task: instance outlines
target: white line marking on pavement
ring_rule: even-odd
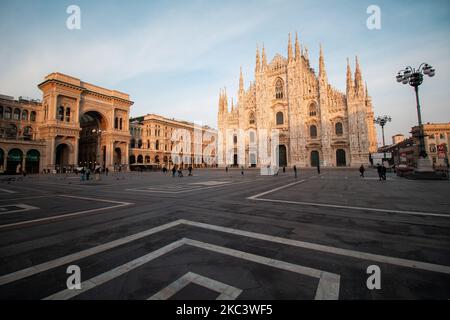
[[[305,179],[298,181],[279,187],[269,190],[264,192],[247,198],[248,199],[253,200],[257,200],[257,198],[258,198],[265,195],[290,187],[294,185],[296,185],[306,181]]]
[[[12,213],[25,212],[27,211],[39,209],[40,208],[32,206],[25,204],[10,204],[6,205],[1,205],[0,208],[0,215],[3,215]],[[8,211],[6,207],[16,207],[20,209],[10,210]]]
[[[193,283],[211,290],[221,294],[215,300],[235,300],[242,292],[242,290],[232,286],[223,283],[213,279],[208,278],[192,272],[188,272],[180,278],[173,282],[169,285],[160,291],[147,299],[150,300],[167,300],[188,285]]]
[[[187,225],[251,238],[303,248],[333,254],[354,258],[395,265],[410,268],[441,273],[450,274],[450,266],[441,265],[423,262],[368,253],[307,242],[285,238],[220,226],[181,219],[171,222],[131,235],[88,249],[65,256],[34,266],[1,276],[0,277],[0,285],[3,285],[64,265],[116,247],[180,225]]]
[[[16,193],[18,192],[8,189],[6,189],[0,188],[1,193],[2,192],[9,193],[14,194],[12,193]]]
[[[339,288],[340,276],[336,274],[285,262],[232,249],[194,240],[183,238],[164,247],[122,265],[92,278],[81,283],[81,290],[75,290],[65,289],[43,299],[46,300],[64,300],[72,298],[93,288],[114,279],[155,259],[183,245],[188,245],[230,256],[241,259],[265,265],[275,268],[300,274],[320,279],[315,298],[317,300],[337,300],[339,296]]]
[[[194,187],[191,185],[186,185],[182,184],[176,186],[184,186],[187,188],[184,190],[169,191],[163,190],[159,190],[155,188],[157,187],[147,188],[129,188],[124,190],[127,191],[141,192],[150,193],[156,193],[177,194],[191,192],[202,190],[204,190],[214,188],[220,188],[237,185],[240,184],[250,183],[254,183],[256,181],[252,180],[248,180],[250,181],[230,182],[231,183],[217,185],[201,187]],[[168,186],[170,187],[175,185],[163,185],[162,184],[161,189]]]
[[[97,286],[107,282],[117,277],[141,266],[148,262],[153,260],[183,245],[184,243],[184,239],[181,239],[148,254],[133,260],[127,263],[92,278],[81,283],[81,289],[75,290],[67,289],[54,294],[48,297],[42,300],[64,300],[69,299],[89,290]]]
[[[172,222],[131,235],[81,251],[71,254],[37,265],[11,273],[6,275],[0,276],[0,285],[4,285],[36,274],[42,272],[88,257],[136,240],[140,239],[176,226],[180,225],[181,221],[177,220]]]
[[[310,206],[323,207],[336,208],[341,209],[362,210],[367,211],[387,213],[393,213],[413,215],[428,216],[434,216],[441,217],[450,218],[450,214],[427,212],[413,211],[401,210],[389,209],[375,208],[354,206],[350,206],[334,204],[319,203],[285,200],[262,198],[262,196],[281,190],[306,181],[307,180],[303,180],[296,182],[292,183],[273,189],[267,191],[259,194],[245,198],[249,200],[259,201],[290,204]]]
[[[360,259],[395,265],[410,268],[436,272],[450,274],[450,266],[440,265],[429,263],[411,260],[380,255],[345,249],[323,245],[301,241],[284,238],[257,233],[236,229],[185,220],[181,220],[183,224],[194,226],[206,229],[219,231],[232,234],[239,235],[256,239],[268,241],[323,252]]]
[[[54,221],[77,216],[94,212],[117,208],[127,206],[132,204],[132,203],[117,201],[101,199],[92,198],[75,196],[65,195],[56,195],[62,197],[66,197],[78,199],[95,201],[99,202],[116,203],[116,205],[105,207],[99,208],[80,211],[76,212],[59,214],[54,216],[49,217],[30,220],[8,224],[0,225],[0,230],[3,229],[20,226],[24,226],[40,222],[49,221]]]

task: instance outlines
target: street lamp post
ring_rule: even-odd
[[[380,125],[382,129],[383,148],[383,163],[386,159],[386,155],[385,148],[386,145],[385,140],[384,128],[387,123],[392,121],[391,117],[386,115],[382,116],[378,116],[378,117],[374,119],[374,123]]]
[[[419,130],[419,157],[418,166],[427,159],[427,154],[425,148],[424,132],[423,127],[421,113],[421,108],[419,98],[419,87],[423,82],[424,74],[432,78],[435,74],[435,69],[430,65],[426,63],[422,63],[417,70],[409,66],[403,70],[399,71],[396,77],[397,82],[405,84],[409,84],[410,86],[414,87],[416,98],[416,103],[418,120]]]

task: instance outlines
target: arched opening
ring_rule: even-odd
[[[5,120],[10,120],[11,118],[12,113],[12,109],[9,107],[8,106],[5,110],[4,117]]]
[[[309,116],[313,117],[317,116],[317,107],[315,103],[314,102],[309,105]]]
[[[19,174],[21,173],[23,168],[22,167],[23,153],[20,149],[14,148],[16,149],[11,149],[8,153],[7,160],[7,164],[6,173],[9,174]]]
[[[336,164],[339,168],[340,167],[346,166],[346,154],[344,150],[342,149],[338,149],[336,152]]]
[[[15,139],[17,138],[18,130],[16,125],[14,124],[9,124],[7,128],[6,129],[6,138],[11,139]]]
[[[136,142],[134,138],[132,138],[130,142],[130,146],[131,148],[135,148]]]
[[[129,159],[129,164],[135,164],[136,162],[136,157],[133,155],[131,155]]]
[[[283,167],[283,166],[287,166],[287,155],[286,146],[284,145],[280,145],[276,148],[278,148],[278,166]]]
[[[233,159],[233,165],[236,166],[238,165],[238,155],[236,154],[234,154]]]
[[[101,114],[95,111],[90,111],[83,114],[80,118],[80,125],[81,129],[79,143],[79,155],[78,160],[81,165],[92,166],[96,164],[103,164],[101,163],[106,157],[106,149],[101,147],[101,135],[107,129],[106,121]]]
[[[315,139],[313,138],[317,138],[317,126],[315,125],[311,125],[310,128],[310,138]]]
[[[280,125],[284,124],[284,116],[282,112],[278,112],[276,115],[276,125]]]
[[[339,136],[343,135],[343,126],[341,122],[337,122],[335,125],[335,132],[337,136]]]
[[[256,167],[257,163],[256,158],[256,154],[252,153],[250,155],[250,166],[252,167]]]
[[[23,110],[22,112],[22,116],[21,120],[24,121],[28,121],[28,112],[27,110]]]
[[[159,155],[156,155],[155,158],[155,163],[158,163],[159,165],[160,160]]]
[[[275,98],[278,99],[283,99],[284,95],[283,91],[283,81],[279,78],[278,78],[275,85]]]
[[[0,148],[0,174],[4,173],[5,170],[4,165],[4,159],[5,155],[4,150]]]
[[[311,151],[310,162],[311,166],[313,167],[317,167],[319,165],[320,161],[319,156],[319,152],[315,150],[313,151]]]
[[[35,122],[36,120],[36,112],[34,111],[33,110],[30,114],[30,120],[31,122]]]
[[[121,165],[122,163],[122,153],[120,148],[115,148],[114,153],[114,165]]]
[[[32,149],[27,152],[25,162],[25,166],[26,172],[31,174],[38,173],[39,173],[40,154],[38,150]]]
[[[150,156],[145,156],[145,163],[148,164],[149,164],[151,159],[150,160]]]
[[[33,130],[31,126],[28,126],[24,128],[23,132],[24,140],[32,140],[33,134]]]
[[[15,110],[14,108],[13,119],[14,120],[20,120],[20,109],[16,108]]]
[[[69,166],[70,162],[70,148],[67,144],[63,143],[58,145],[56,149],[56,153],[55,164],[57,165],[59,172],[62,172],[64,167],[65,167]]]
[[[143,164],[143,156],[142,155],[138,155],[137,159],[137,163],[142,164]]]

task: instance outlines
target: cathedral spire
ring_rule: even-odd
[[[240,68],[239,88],[239,92],[243,92],[244,90],[244,83],[243,79],[242,66]]]
[[[259,72],[261,68],[260,59],[259,48],[257,44],[256,53],[256,61],[255,72]]]
[[[264,44],[263,43],[262,54],[262,70],[265,70],[267,66],[267,62],[265,50]]]
[[[319,66],[319,77],[326,80],[327,74],[326,74],[324,58],[322,46],[320,43],[320,49]]]
[[[356,60],[355,79],[355,89],[359,96],[363,96],[364,94],[364,87],[362,77],[362,75],[358,59],[358,58],[356,55],[355,62]]]
[[[300,58],[301,52],[298,38],[298,34],[296,31],[295,44],[295,60],[297,60],[297,62]]]
[[[289,33],[288,40],[288,60],[290,63],[293,59],[293,53],[291,37],[291,33]]]
[[[352,90],[353,86],[352,74],[350,66],[349,60],[347,57],[347,67],[346,82],[347,94]]]
[[[308,51],[308,49],[306,45],[305,44],[304,56],[307,61],[309,60]]]

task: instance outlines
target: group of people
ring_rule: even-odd
[[[173,166],[172,171],[172,176],[174,179],[177,175],[180,178],[184,177],[183,171],[181,166]],[[189,166],[188,169],[188,176],[193,176],[192,171],[193,171],[193,167],[191,166]],[[168,170],[167,169],[165,166],[162,171],[166,174]]]

